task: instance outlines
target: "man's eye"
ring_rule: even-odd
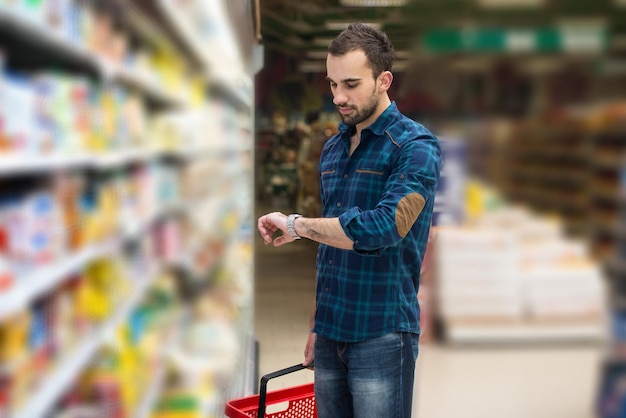
[[[357,87],[357,85],[348,84],[345,86],[349,89],[352,89]]]

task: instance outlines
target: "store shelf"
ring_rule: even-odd
[[[126,231],[119,236],[107,240],[101,243],[90,245],[86,248],[68,256],[64,259],[52,264],[39,267],[24,277],[17,277],[15,288],[0,296],[0,321],[8,317],[22,309],[39,296],[43,295],[63,282],[73,273],[86,266],[91,262],[117,252],[124,241],[135,239],[142,235],[147,228],[161,216],[167,214],[165,210],[156,212],[144,220],[138,220]]]
[[[137,286],[132,294],[121,307],[91,338],[84,338],[81,345],[67,354],[56,369],[50,375],[46,377],[41,385],[28,400],[25,407],[12,418],[34,418],[43,417],[50,409],[61,395],[70,387],[80,373],[93,357],[101,346],[110,338],[118,327],[128,316],[134,307],[138,304],[156,276],[152,276]]]
[[[147,161],[159,157],[163,153],[157,150],[141,149],[133,149],[135,150],[130,150],[92,155],[89,159],[88,165],[93,168],[98,169],[106,169],[115,168],[135,162]]]
[[[161,360],[154,373],[149,386],[145,389],[143,398],[135,410],[135,414],[132,415],[132,418],[150,418],[152,414],[153,409],[157,403],[166,385],[166,379],[168,370],[168,366],[165,360],[175,347],[180,343],[181,335],[181,331],[184,327],[186,318],[188,314],[188,309],[184,308],[177,311],[175,315],[174,326],[169,330],[167,339],[161,347],[159,354]]]
[[[88,165],[92,162],[90,157],[85,155],[69,156],[53,155],[55,156],[30,156],[10,155],[0,155],[0,177],[14,176],[21,174],[47,172],[60,169],[70,169]]]
[[[235,86],[233,82],[229,80],[223,79],[216,75],[214,77],[213,86],[218,89],[226,93],[237,102],[242,106],[249,108],[252,106],[252,97],[245,94],[242,88]]]
[[[112,71],[113,78],[121,83],[138,89],[154,101],[175,107],[181,107],[190,105],[189,101],[172,93],[167,92],[161,88],[156,80],[152,80],[138,72],[121,67],[117,67]]]
[[[165,385],[166,369],[165,364],[161,364],[154,373],[149,386],[146,388],[144,396],[134,415],[131,416],[134,418],[150,418],[152,411],[160,396]]]
[[[619,170],[623,169],[626,165],[622,158],[618,155],[607,155],[597,156],[593,161],[593,167],[599,170]]]
[[[171,150],[163,151],[163,155],[167,157],[185,162],[195,161],[210,158],[219,158],[245,151],[249,151],[251,147],[221,146],[214,146],[210,147],[194,148]]]
[[[185,14],[180,3],[166,0],[106,0],[96,5],[103,18],[110,19],[132,50],[140,53],[135,67],[104,58],[81,41],[72,40],[62,32],[46,25],[35,16],[48,11],[40,3],[23,6],[21,2],[0,1],[0,34],[4,68],[11,74],[52,72],[72,81],[78,76],[106,89],[112,87],[141,98],[139,107],[149,126],[169,117],[168,112],[194,112],[202,109],[200,99],[219,105],[215,116],[225,118],[197,143],[198,136],[185,137],[191,129],[188,125],[173,128],[176,139],[186,147],[176,150],[137,149],[87,153],[36,155],[0,153],[0,179],[14,188],[37,188],[39,182],[22,181],[37,176],[36,180],[59,171],[80,171],[80,181],[89,189],[111,179],[107,170],[115,170],[121,184],[132,186],[131,193],[141,199],[160,192],[206,195],[218,203],[210,207],[200,207],[199,202],[185,201],[165,203],[139,214],[120,212],[121,223],[115,226],[112,239],[88,247],[55,263],[41,267],[16,280],[14,287],[0,295],[0,321],[9,322],[12,315],[40,300],[47,306],[49,295],[95,260],[130,256],[133,267],[145,262],[159,266],[154,272],[170,268],[161,260],[153,259],[149,250],[168,240],[159,233],[150,233],[165,217],[176,216],[173,228],[179,228],[182,242],[189,242],[190,251],[182,254],[179,266],[200,275],[206,284],[225,262],[223,243],[212,254],[210,248],[198,247],[223,241],[227,249],[239,242],[251,242],[251,236],[243,237],[232,224],[247,224],[252,219],[235,219],[232,214],[242,212],[242,189],[251,188],[252,168],[242,153],[253,152],[253,82],[238,54],[229,61],[229,31],[221,31],[206,42],[198,37],[193,25],[195,14]],[[150,271],[138,271],[131,274],[133,287],[120,294],[111,318],[93,326],[86,335],[80,335],[74,345],[56,354],[53,366],[36,374],[37,387],[29,388],[28,396],[11,418],[44,418],[62,405],[56,405],[97,357],[102,346],[113,341],[119,326],[124,323],[158,276]],[[168,345],[176,342],[176,332],[184,329],[190,322],[172,317],[176,330],[165,335],[162,354],[148,357],[153,365],[149,383],[141,388],[141,401],[124,407],[133,417],[148,418],[168,384]],[[147,182],[142,182],[127,168],[154,163],[160,170],[145,170]],[[249,388],[253,364],[248,356],[244,376],[236,376],[236,386]],[[167,87],[178,82],[178,69],[194,79],[189,85],[173,89]],[[242,330],[251,330],[252,312],[250,306],[238,323]],[[22,394],[22,388],[10,384],[5,388],[11,396]],[[192,256],[196,253],[209,257],[195,265],[205,270],[195,269]],[[247,270],[245,276],[238,276],[237,281],[250,283],[254,278]],[[158,188],[142,194],[135,189],[144,185]],[[240,335],[243,344],[249,347],[252,335]],[[18,372],[19,362],[15,361],[5,367]],[[185,237],[188,225],[199,233]],[[223,405],[213,404],[216,415],[223,411]],[[125,110],[125,98],[120,95],[120,108]],[[192,142],[203,147],[189,150]],[[156,62],[156,69],[143,68]],[[30,7],[33,13],[22,13]]]
[[[600,323],[578,324],[572,322],[561,324],[520,324],[482,325],[447,325],[446,334],[448,341],[455,343],[548,343],[553,342],[558,343],[578,341],[602,341],[606,336],[606,331]]]
[[[66,170],[82,168],[90,168],[100,170],[116,168],[135,162],[148,161],[168,153],[164,151],[139,149],[98,154],[60,155],[51,155],[29,156],[16,154],[12,155],[10,154],[0,155],[0,178],[5,177],[14,177],[18,175],[45,173],[58,170]]]
[[[590,191],[591,199],[607,200],[613,202],[619,202],[623,200],[623,198],[617,190],[617,187],[613,189],[603,186],[596,186]]]
[[[23,14],[16,12],[16,6],[8,6],[0,4],[0,26],[4,32],[10,31],[12,35],[27,41],[29,45],[45,50],[46,54],[53,54],[63,61],[79,66],[94,72],[104,79],[116,81],[139,90],[150,99],[163,105],[174,106],[183,106],[188,105],[187,101],[165,90],[156,82],[136,71],[113,63],[104,58],[98,56],[87,49],[82,45],[66,39],[62,34],[28,18]]]
[[[74,63],[81,64],[93,70],[99,70],[99,64],[93,55],[82,46],[71,42],[66,39],[59,33],[44,26],[16,11],[16,6],[11,6],[0,4],[0,26],[4,31],[8,31],[17,36],[28,41],[31,45],[36,45],[49,51],[53,51],[61,57]]]
[[[0,296],[0,320],[4,319],[17,312],[22,309],[39,296],[44,294],[67,279],[70,275],[83,267],[92,261],[112,253],[119,247],[119,240],[115,239],[111,239],[103,243],[90,246],[54,264],[39,267],[24,277],[18,278],[15,288]]]
[[[202,70],[211,81],[212,86],[226,93],[240,105],[246,108],[252,108],[252,96],[244,93],[241,87],[237,86],[233,80],[227,79],[214,71],[218,66],[222,65],[220,52],[211,49],[200,39],[194,31],[192,25],[176,6],[176,3],[170,0],[158,0],[154,3],[141,0],[141,7],[149,9],[153,17],[157,17],[175,38],[180,39],[187,49],[192,55],[195,61],[201,64]]]
[[[257,388],[256,373],[257,366],[255,356],[255,346],[256,340],[254,335],[250,330],[247,325],[252,319],[253,314],[250,308],[246,308],[242,313],[236,328],[239,339],[242,343],[242,350],[239,361],[237,362],[238,368],[235,379],[230,386],[227,392],[228,400],[241,398],[252,395]]]

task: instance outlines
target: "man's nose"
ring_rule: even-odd
[[[336,91],[334,96],[333,99],[333,103],[338,106],[341,105],[346,104],[347,102],[347,98],[345,95],[338,91]]]

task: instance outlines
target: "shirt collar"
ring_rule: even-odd
[[[399,112],[397,108],[396,104],[393,100],[391,103],[379,117],[369,126],[364,129],[372,131],[373,134],[378,135],[382,135],[385,129],[389,124],[390,122],[394,120],[399,116]],[[338,129],[341,133],[352,132],[354,131],[354,126],[345,124],[343,121],[338,124]]]

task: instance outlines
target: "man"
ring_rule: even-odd
[[[322,218],[308,218],[274,212],[258,218],[258,230],[266,244],[283,245],[304,237],[318,242],[316,303],[312,317],[312,327],[305,351],[305,366],[315,360],[315,393],[319,418],[399,418],[411,416],[415,362],[417,357],[419,332],[419,309],[417,298],[421,265],[425,253],[440,168],[440,152],[437,138],[424,127],[402,115],[387,94],[392,82],[393,47],[385,33],[366,25],[355,23],[338,35],[329,46],[327,60],[327,79],[342,120],[338,133],[325,144],[319,162],[321,196],[323,205]],[[273,239],[273,235],[280,230],[283,234]]]

